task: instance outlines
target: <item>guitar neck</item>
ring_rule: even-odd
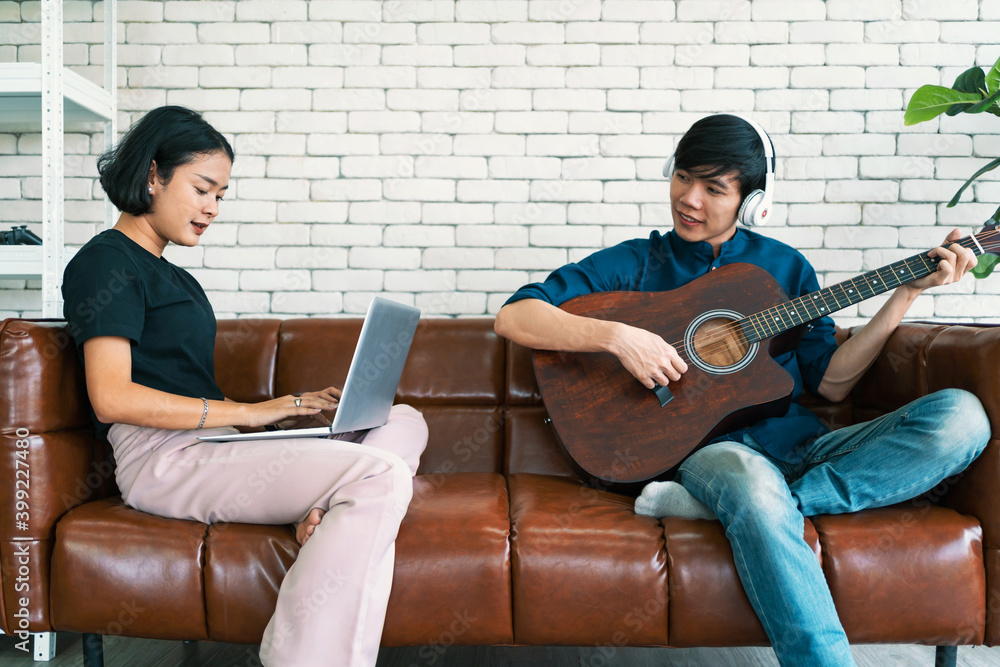
[[[749,343],[755,343],[777,335],[795,327],[831,314],[845,308],[931,274],[938,269],[939,258],[927,256],[926,252],[915,255],[834,285],[792,300],[746,317],[738,321]],[[979,239],[987,234],[997,235],[995,231],[985,232],[965,237],[954,242],[972,250],[978,256],[984,251]]]

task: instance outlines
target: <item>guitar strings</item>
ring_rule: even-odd
[[[739,322],[745,321],[749,321],[758,335],[769,332],[765,331],[773,326],[781,328],[774,320],[772,315],[772,321],[770,326],[764,318],[769,311],[773,311],[782,307],[788,308],[791,301],[784,304],[780,304],[755,315],[760,316],[757,324],[751,320],[753,315],[714,328],[700,341],[701,355],[709,355],[725,351],[732,351],[732,346],[725,340],[734,337],[739,338],[739,331],[743,329]],[[685,341],[679,341],[673,345],[680,355],[686,362],[691,360],[689,359],[691,350]],[[834,294],[830,294],[837,305],[837,308],[827,313],[839,310],[847,306],[841,306],[838,297]],[[911,263],[915,258],[908,258],[903,260],[903,265],[912,272]],[[921,263],[916,265],[917,268],[927,268],[923,260],[922,255],[917,257]],[[843,283],[839,283],[825,289],[832,290],[838,286],[843,290]],[[761,335],[759,339],[763,340],[771,337],[776,334],[772,333],[769,335]],[[962,239],[956,242],[964,245],[962,247],[971,247],[963,244],[962,241],[971,240],[968,236],[967,239]],[[698,353],[697,346],[692,345],[695,353]],[[822,303],[827,304],[825,296]],[[786,328],[776,333],[780,333],[788,329]],[[856,278],[851,281],[843,281],[853,283]],[[877,269],[874,274],[879,276]],[[848,296],[849,301],[847,305],[852,305]],[[758,328],[758,322],[762,327]],[[875,296],[874,292],[871,296]]]
[[[738,337],[738,332],[742,330],[740,322],[744,320],[749,320],[753,315],[729,323],[712,329],[701,342],[702,351],[701,354],[713,354],[718,352],[733,349],[724,341],[731,337]],[[685,341],[679,341],[672,345],[686,362],[690,361],[688,347]],[[968,236],[955,242],[956,243],[970,249],[974,248],[976,243],[972,236]],[[983,240],[1000,235],[1000,230],[989,230],[976,235]],[[791,301],[784,304],[780,304],[755,315],[760,315],[784,306],[786,307]],[[837,309],[829,312],[835,312],[845,307],[840,305],[836,295],[833,295],[834,300],[837,304]],[[910,263],[915,258],[906,258],[903,262],[905,267],[910,269]],[[825,289],[831,290],[839,285],[844,283],[839,283]],[[917,258],[921,260],[921,264],[924,264],[923,255],[918,255]],[[761,336],[761,340],[768,338],[775,334],[765,336]],[[751,322],[756,332],[759,327]],[[918,268],[926,268],[926,264],[922,267],[918,265]],[[852,282],[858,278],[843,282]],[[874,272],[877,276],[880,269]],[[694,352],[698,353],[696,347]],[[823,302],[826,303],[825,297]],[[875,296],[874,292],[871,296]]]
[[[755,315],[760,316],[768,312],[782,307],[786,307],[796,299],[775,306],[759,313],[742,318],[714,328],[699,342],[702,349],[699,352],[693,341],[690,349],[684,339],[675,343],[671,344],[685,362],[691,362],[690,355],[692,351],[700,356],[716,354],[723,351],[731,351],[732,347],[726,341],[730,338],[739,338],[742,327],[739,323],[745,320],[750,322],[759,336],[758,325],[752,323],[751,318]],[[986,241],[994,237],[1000,235],[1000,229],[996,230],[988,230],[975,235],[968,236],[954,242],[964,247],[970,249],[976,248],[978,244],[976,239]],[[838,286],[848,282],[852,283],[859,278],[863,278],[865,274],[848,281],[847,280],[824,289],[828,290],[832,290]],[[834,311],[830,311],[827,305],[828,314],[848,306],[841,306],[836,295],[832,296],[838,307]],[[915,258],[905,258],[902,262],[906,268],[912,270],[910,264]],[[917,258],[921,261],[917,268],[926,268],[926,264],[923,259],[926,255],[918,255]],[[761,335],[759,340],[764,340],[777,334]],[[873,271],[877,277],[881,269],[877,269]],[[767,326],[766,322],[763,322],[765,329]],[[822,301],[826,304],[825,296]],[[875,296],[874,290],[871,296]],[[803,298],[809,294],[797,298]],[[819,317],[805,321],[811,321]],[[897,287],[901,285],[906,283],[900,283]],[[863,300],[872,297],[865,297]],[[852,305],[849,300],[848,305]]]

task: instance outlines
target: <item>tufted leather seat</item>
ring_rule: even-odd
[[[728,544],[718,522],[637,517],[627,496],[582,485],[548,428],[527,350],[496,337],[490,319],[423,319],[418,329],[397,397],[424,412],[431,437],[398,538],[395,575],[383,637],[384,645],[551,645],[716,646],[768,643],[739,583]],[[290,527],[180,521],[148,515],[123,505],[115,485],[112,462],[89,423],[83,375],[62,322],[9,319],[0,329],[0,507],[0,625],[8,635],[19,630],[20,597],[28,596],[29,632],[59,630],[155,638],[257,643],[272,611],[279,585],[299,550]],[[848,400],[835,406],[813,398],[806,404],[836,426],[871,418],[932,390],[961,386],[983,399],[995,430],[987,451],[964,475],[907,504],[849,515],[812,517],[804,532],[826,574],[851,641],[993,645],[1000,640],[1000,363],[1000,327],[905,323]],[[222,320],[216,344],[216,376],[227,397],[252,401],[343,382],[362,322],[352,319]],[[30,467],[29,522],[15,523],[15,479],[26,462]],[[31,578],[27,592],[16,588],[22,565]]]

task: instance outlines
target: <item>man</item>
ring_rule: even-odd
[[[775,358],[794,378],[793,402],[786,416],[764,420],[716,439],[685,460],[672,482],[650,482],[636,501],[636,512],[658,517],[718,518],[727,530],[741,582],[783,665],[852,665],[851,651],[819,563],[803,538],[803,516],[843,513],[896,503],[916,496],[967,467],[986,446],[990,425],[980,402],[970,393],[952,389],[934,393],[879,419],[831,432],[797,401],[804,388],[835,402],[843,399],[874,360],[917,296],[927,288],[957,281],[977,262],[973,252],[954,243],[959,230],[952,230],[943,246],[929,252],[940,259],[937,272],[898,288],[862,330],[838,348],[829,316],[808,325],[796,350]],[[688,368],[676,350],[658,335],[621,323],[570,315],[556,306],[579,294],[615,290],[664,291],[677,288],[724,264],[750,262],[770,272],[791,299],[820,289],[813,269],[799,251],[737,225],[762,222],[769,204],[774,159],[768,136],[760,127],[736,116],[721,114],[698,120],[681,139],[664,175],[669,176],[673,231],[619,244],[556,270],[544,282],[527,285],[514,294],[497,314],[496,333],[528,347],[560,351],[612,353],[647,388],[679,381]]]

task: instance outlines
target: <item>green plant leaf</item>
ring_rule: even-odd
[[[946,207],[952,207],[956,205],[965,189],[974,181],[982,175],[997,168],[1000,164],[1000,158],[997,158],[992,161],[980,169],[963,184],[956,193]]]
[[[981,67],[972,67],[961,74],[957,77],[952,87],[953,90],[969,93],[978,93],[982,90],[986,90],[985,75]]]
[[[983,92],[986,90],[985,75],[980,67],[972,67],[957,77],[952,87],[953,90],[979,95],[981,100],[984,96]],[[963,112],[976,113],[984,110],[990,105],[988,104],[981,108],[974,111],[966,105],[956,105],[951,106],[946,113],[951,117]]]
[[[909,126],[932,119],[945,112],[954,105],[959,104],[966,106],[982,102],[982,95],[978,93],[967,93],[935,85],[924,85],[917,90],[910,99],[904,114],[904,125]]]
[[[1000,89],[991,94],[980,102],[974,105],[965,107],[962,111],[973,114],[982,112],[993,106],[996,101],[1000,98]]]
[[[989,254],[980,255],[978,264],[970,271],[973,276],[978,279],[982,279],[987,277],[992,273],[998,262],[1000,262],[1000,256]]]
[[[1000,89],[1000,59],[999,59],[985,76],[985,83],[987,92],[991,94]]]

